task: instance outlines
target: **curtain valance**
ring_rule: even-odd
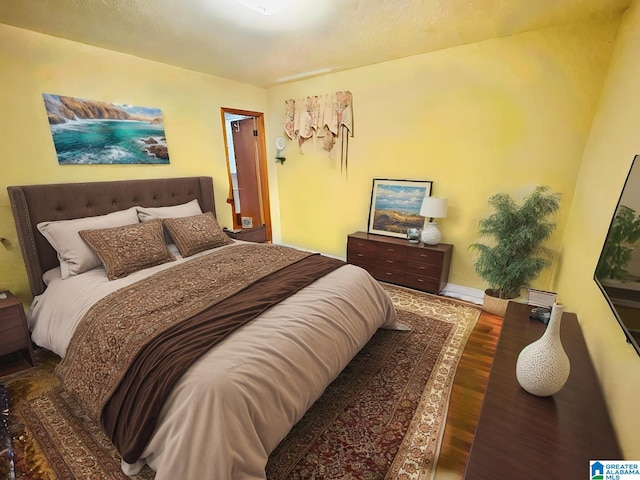
[[[340,91],[334,93],[303,98],[285,100],[286,112],[284,124],[284,130],[291,140],[296,139],[300,148],[306,140],[314,137],[321,140],[322,148],[333,154],[340,151],[341,168],[347,170],[348,137],[353,135],[352,93],[347,91]]]

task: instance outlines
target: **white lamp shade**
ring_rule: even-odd
[[[419,214],[427,218],[445,218],[447,215],[447,199],[443,198],[432,197],[426,196],[428,197],[424,197],[420,210]]]

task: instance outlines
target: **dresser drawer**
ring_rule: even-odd
[[[410,249],[407,253],[407,263],[410,264],[414,263],[415,264],[425,265],[425,264],[437,266],[439,268],[443,266],[444,252],[420,247]]]
[[[386,244],[378,244],[376,247],[376,272],[379,268],[383,270],[394,270],[404,272],[406,264],[406,248],[400,245]]]
[[[399,269],[387,268],[383,265],[376,265],[375,269],[375,273],[374,277],[379,280],[384,281],[391,283],[397,283],[402,284],[405,278],[405,274],[403,270]]]
[[[348,252],[352,252],[365,253],[369,254],[374,255],[376,250],[376,242],[369,240],[362,239],[353,237],[348,237],[347,246]]]
[[[428,277],[412,274],[407,274],[404,279],[404,285],[408,287],[423,291],[434,293],[439,293],[441,289],[440,279],[436,277],[437,278]]]
[[[408,260],[407,263],[406,270],[407,274],[411,274],[426,277],[438,279],[440,278],[442,272],[441,265],[436,265],[424,263],[418,263]]]
[[[350,237],[347,244],[347,262],[355,264],[365,264],[373,266],[375,265],[375,243],[371,241],[352,238]]]
[[[406,246],[401,245],[381,243],[377,243],[375,247],[376,256],[379,257],[399,259],[405,260],[407,255],[407,250]]]
[[[369,241],[349,238],[347,248],[347,262],[365,269],[373,276],[375,276],[375,244]]]

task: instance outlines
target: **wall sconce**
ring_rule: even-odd
[[[441,239],[441,233],[438,228],[437,223],[432,220],[435,218],[445,218],[447,215],[447,199],[426,196],[423,200],[419,214],[425,217],[425,222],[421,237],[422,243],[429,245],[437,245]]]
[[[282,151],[286,148],[286,140],[282,137],[277,137],[275,141],[275,144],[277,151],[275,158],[277,163],[283,164],[286,160],[286,158],[285,157],[281,155]]]

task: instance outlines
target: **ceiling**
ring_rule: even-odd
[[[0,0],[0,23],[11,25],[180,67],[266,88],[290,81],[363,66],[408,56],[545,27],[619,16],[633,0],[298,0],[279,13],[263,16],[232,0]]]

